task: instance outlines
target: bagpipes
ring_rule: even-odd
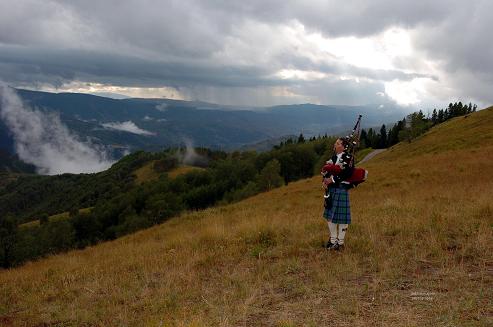
[[[348,166],[352,169],[351,175],[340,183],[342,187],[349,189],[355,187],[366,180],[368,175],[368,171],[362,168],[354,167],[354,153],[360,142],[360,126],[362,115],[359,115],[356,123],[350,135],[349,135],[344,138],[346,143],[344,151],[351,155],[351,161]],[[330,178],[331,176],[340,174],[342,170],[341,166],[335,163],[328,163],[322,167],[322,174],[323,178]],[[330,198],[329,188],[327,186],[324,196],[324,205],[326,208],[330,208],[332,204],[332,200]]]

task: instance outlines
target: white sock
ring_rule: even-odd
[[[334,244],[337,243],[337,224],[335,224],[329,221],[328,224],[329,229],[330,233],[330,242]]]
[[[343,245],[344,244],[344,240],[345,236],[348,226],[348,224],[339,224],[338,227],[338,243],[339,245]]]

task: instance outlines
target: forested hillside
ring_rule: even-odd
[[[288,183],[317,174],[323,162],[331,154],[334,138],[320,137],[306,141],[301,137],[282,144],[270,151],[262,153],[250,152],[237,152],[229,153],[200,148],[194,149],[173,149],[157,153],[137,152],[125,157],[106,171],[94,174],[65,174],[54,176],[18,176],[11,182],[0,188],[0,213],[3,218],[0,222],[7,235],[16,235],[3,241],[4,247],[0,251],[0,262],[5,268],[42,255],[76,247],[80,247],[115,238],[167,220],[185,210],[200,210],[216,204],[234,202]],[[205,169],[180,169],[187,162]]]

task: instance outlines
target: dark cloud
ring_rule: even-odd
[[[449,92],[444,92],[446,96],[461,99],[467,98],[485,105],[493,105],[493,94],[491,90],[493,86],[493,42],[491,42],[491,32],[493,28],[493,2],[485,0],[469,2],[457,7],[446,19],[434,25],[430,24],[421,26],[413,35],[413,40],[424,56],[438,63],[439,68],[442,72],[443,83],[449,86]],[[441,92],[438,88],[435,92]]]
[[[27,82],[35,76],[38,82],[44,81],[57,86],[75,79],[84,79],[100,83],[114,83],[127,86],[155,87],[166,86],[178,87],[204,85],[214,86],[233,87],[281,86],[293,84],[297,82],[273,77],[279,67],[270,67],[238,65],[222,65],[217,63],[198,61],[189,62],[185,61],[155,61],[135,57],[84,50],[58,50],[18,46],[0,46],[0,61],[5,67],[2,74],[3,79],[9,82]],[[335,62],[331,65],[324,63],[320,64],[301,57],[290,60],[285,56],[280,60],[297,63],[291,66],[298,69],[317,71],[336,75],[341,74],[349,74],[357,76],[386,81],[396,79],[407,80],[418,77],[430,77],[424,74],[408,73],[392,70],[375,70],[348,65]]]
[[[489,32],[492,28],[492,2],[485,0],[460,1],[438,0],[429,2],[377,0],[334,1],[318,0],[311,1],[291,0],[252,1],[150,0],[107,1],[5,0],[0,3],[0,78],[13,85],[51,85],[59,87],[71,81],[89,82],[132,87],[173,87],[190,97],[213,101],[241,102],[248,99],[254,104],[312,99],[321,102],[339,103],[350,101],[373,102],[376,92],[385,92],[383,83],[397,80],[404,82],[423,77],[435,81],[436,89],[428,93],[446,102],[451,96],[466,97],[485,103],[493,102],[493,95],[487,91],[493,84],[493,46],[489,40]],[[298,35],[300,25],[305,33],[319,33],[327,38],[375,36],[392,27],[399,27],[411,31],[412,42],[418,52],[409,57],[399,56],[393,59],[394,69],[387,69],[356,66],[319,49],[313,54],[307,41]],[[322,72],[329,76],[321,80],[282,79],[277,72],[285,69]],[[339,75],[352,77],[349,81],[337,79]],[[294,30],[294,36],[286,32],[286,28]],[[322,86],[330,86],[329,96]],[[365,80],[357,84],[356,79]]]
[[[0,46],[0,62],[10,69],[1,72],[5,81],[26,81],[26,76],[43,76],[54,79],[56,84],[76,79],[85,79],[101,83],[114,83],[129,86],[156,87],[165,85],[172,86],[188,86],[208,84],[215,86],[251,86],[288,84],[268,77],[273,72],[259,66],[224,66],[217,64],[197,61],[193,62],[177,61],[157,61],[122,55],[81,50],[59,50],[35,48]]]
[[[362,0],[356,0],[340,2],[336,0],[328,1],[324,0],[306,1],[301,0],[287,1],[280,0],[268,1],[257,0],[249,1],[219,1],[208,1],[207,4],[222,9],[222,13],[231,13],[237,19],[248,17],[274,23],[284,23],[289,20],[297,20],[310,29],[322,32],[328,36],[346,36],[350,35],[365,36],[376,34],[390,26],[396,26],[408,28],[427,22],[436,22],[444,19],[461,4],[461,0],[410,1],[406,0],[376,0],[372,1]]]
[[[491,42],[491,32],[493,29],[493,2],[489,1],[472,1],[470,5],[458,8],[446,20],[442,21],[436,26],[426,25],[419,29],[415,35],[415,41],[418,46],[425,51],[427,56],[442,60],[443,67],[452,73],[462,69],[467,69],[473,72],[493,71],[493,42]]]

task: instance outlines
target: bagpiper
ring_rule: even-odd
[[[349,194],[348,190],[365,181],[368,173],[365,169],[354,167],[354,158],[353,154],[359,142],[359,137],[361,114],[350,136],[337,139],[333,147],[334,153],[322,169],[323,182],[322,185],[325,190],[324,201],[324,208],[323,217],[327,220],[330,236],[324,247],[330,250],[340,250],[344,248],[344,241],[347,230],[351,220]]]

